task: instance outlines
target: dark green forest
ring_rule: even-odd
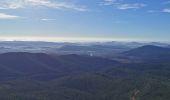
[[[136,49],[123,53],[118,57],[124,59],[129,60],[129,62],[123,62],[119,60],[116,60],[116,57],[110,58],[97,57],[84,55],[77,55],[73,54],[69,55],[60,55],[60,56],[41,53],[14,52],[0,54],[0,100],[170,100],[170,57],[167,51],[166,58],[164,53],[162,53],[160,47],[159,50],[160,54],[152,52],[147,50],[153,47],[148,46]],[[150,57],[142,52],[150,52]],[[135,62],[137,58],[141,61]]]

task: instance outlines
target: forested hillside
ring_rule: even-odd
[[[125,63],[119,62],[108,58],[96,57],[85,55],[77,55],[73,54],[69,55],[55,55],[40,53],[14,52],[10,52],[8,53],[0,54],[0,99],[3,100],[170,100],[170,65],[169,61],[158,61],[152,58],[153,56],[146,59],[142,58],[143,62],[133,63],[135,62]],[[137,49],[131,50],[130,54],[135,54],[131,52],[141,49],[141,47]],[[127,51],[124,56],[128,57],[133,55],[127,55]],[[145,49],[145,52],[151,52],[147,49]],[[134,60],[133,58],[128,60]],[[165,52],[160,54],[164,54]],[[153,54],[157,55],[156,53]]]

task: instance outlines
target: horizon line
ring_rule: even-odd
[[[0,39],[0,41],[23,41],[27,42],[25,41],[40,42],[74,42],[72,43],[76,42],[74,43],[79,42],[157,42],[166,43],[170,43],[170,41],[162,40],[152,40],[144,39],[146,40],[142,39],[126,38],[110,38],[102,37],[104,38],[99,37],[93,38],[95,37],[50,37],[52,36],[48,37],[46,37],[42,36],[44,37],[34,36],[1,36]]]

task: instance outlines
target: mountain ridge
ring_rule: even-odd
[[[144,46],[133,49],[132,49],[128,51],[122,53],[129,56],[146,57],[157,57],[161,56],[170,55],[170,48],[163,47],[151,45],[146,45]]]

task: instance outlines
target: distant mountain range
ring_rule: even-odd
[[[169,45],[168,43],[152,42],[145,43],[139,42],[120,42],[116,41],[108,42],[90,42],[86,43],[80,42],[82,43],[77,43],[59,42],[52,42],[34,41],[0,41],[0,47],[1,49],[0,53],[15,52],[24,52],[41,53],[48,53],[65,54],[80,54],[89,55],[89,51],[91,55],[92,52],[93,54],[94,55],[99,56],[103,56],[122,52],[135,48],[140,47],[146,45],[153,45],[163,47],[168,47]]]
[[[144,57],[157,57],[170,55],[170,48],[161,47],[152,45],[148,45],[140,47],[139,47],[125,52],[123,53],[129,56]]]
[[[170,100],[170,58],[169,60],[170,49],[163,47],[151,45],[144,45],[146,46],[141,46],[116,55],[115,58],[119,57],[123,57],[130,60],[134,61],[134,62],[122,63],[117,60],[112,60],[110,57],[114,51],[108,52],[109,56],[102,56],[98,57],[94,56],[71,54],[57,55],[54,53],[48,53],[50,54],[42,53],[18,52],[9,52],[0,54],[0,100],[139,100]],[[143,62],[135,62],[139,57]]]
[[[72,55],[55,56],[49,55],[42,53],[36,53],[18,52],[12,52],[8,53],[0,54],[0,79],[15,78],[18,76],[32,76],[42,74],[56,74],[54,75],[66,74],[82,72],[87,72],[100,70],[108,67],[108,68],[117,64],[119,64],[118,62],[111,60],[102,58],[86,56]]]

